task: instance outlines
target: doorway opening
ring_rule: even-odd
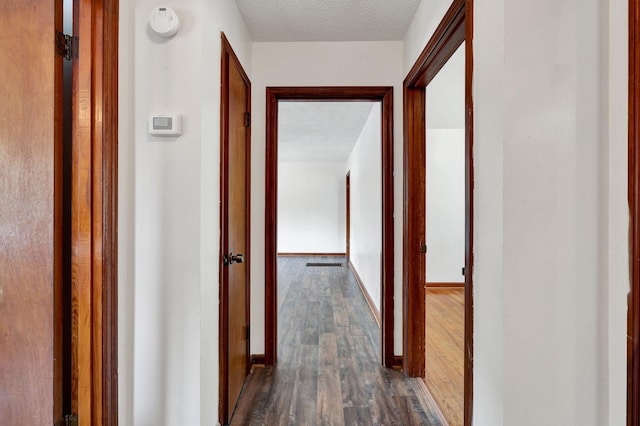
[[[278,224],[278,152],[279,102],[379,102],[381,110],[380,121],[382,174],[381,179],[381,197],[382,213],[381,246],[382,250],[380,274],[381,288],[382,343],[381,354],[382,365],[393,367],[395,360],[393,353],[393,186],[392,101],[393,91],[391,87],[283,87],[267,89],[266,209],[265,228],[265,273],[266,277],[265,290],[265,365],[274,365],[277,360],[277,294]],[[342,183],[344,174],[339,178]]]
[[[426,207],[427,173],[426,167],[429,138],[434,141],[434,135],[429,133],[427,101],[432,106],[427,87],[464,43],[465,47],[462,56],[464,60],[464,110],[462,136],[464,141],[460,148],[463,153],[463,182],[464,236],[461,250],[464,254],[463,264],[458,273],[453,269],[453,278],[433,279],[439,288],[461,287],[463,291],[463,367],[463,425],[472,425],[473,373],[473,157],[473,111],[472,88],[473,55],[472,38],[472,0],[454,0],[442,20],[404,81],[404,165],[404,218],[403,249],[404,257],[403,280],[403,316],[404,320],[403,351],[405,372],[410,376],[425,377],[426,363],[430,362],[426,354],[427,289],[430,280],[427,257],[430,249],[427,234],[427,221],[429,214]],[[454,264],[460,264],[460,257],[454,257]]]

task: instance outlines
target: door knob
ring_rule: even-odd
[[[244,259],[242,254],[238,254],[234,255],[233,253],[230,253],[229,258],[229,264],[238,263],[244,263]]]

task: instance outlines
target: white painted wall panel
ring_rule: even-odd
[[[426,240],[428,248],[426,259],[426,283],[464,283],[462,272],[465,260],[465,173],[464,160],[465,140],[464,129],[427,129],[426,136]]]
[[[344,162],[279,162],[278,167],[278,225],[277,248],[279,253],[345,253],[345,220],[346,216]]]
[[[148,19],[151,9],[158,4],[147,0],[120,4],[119,120],[119,390],[120,422],[124,425],[216,424],[217,420],[218,389],[218,308],[219,210],[219,174],[220,30],[225,31],[247,72],[251,72],[250,38],[234,2],[213,2],[197,0],[169,1],[165,5],[174,8],[181,20],[181,30],[171,39],[156,38],[148,29]],[[183,135],[178,138],[151,138],[146,130],[149,114],[168,111],[179,112],[183,117]]]
[[[346,169],[350,171],[351,202],[351,238],[350,259],[379,312],[381,305],[381,266],[382,244],[382,193],[381,189],[382,175],[381,148],[381,113],[380,104],[376,103],[372,109],[353,150],[347,162]]]

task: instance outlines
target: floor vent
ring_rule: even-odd
[[[319,263],[309,262],[305,265],[308,267],[341,267],[344,265],[341,263]]]

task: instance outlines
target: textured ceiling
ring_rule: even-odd
[[[421,0],[235,0],[238,6],[254,42],[269,41],[372,41],[402,40]]]
[[[278,116],[278,161],[330,161],[339,162],[346,161],[353,148],[370,113],[373,106],[373,102],[280,102]]]

